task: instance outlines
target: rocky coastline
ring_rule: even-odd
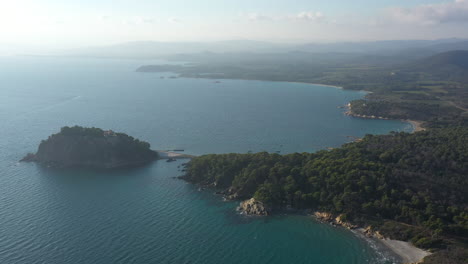
[[[396,258],[402,264],[416,264],[423,263],[424,258],[432,254],[432,253],[416,247],[409,242],[394,240],[384,236],[381,232],[370,225],[358,225],[346,220],[346,216],[342,214],[337,215],[327,212],[304,210],[300,212],[311,216],[318,221],[332,226],[345,228],[351,231],[361,238],[378,243],[380,247]],[[268,206],[254,198],[246,199],[241,195],[232,187],[231,187],[224,190],[215,192],[215,194],[220,195],[227,201],[240,201],[237,210],[241,215],[259,217],[271,216],[275,212],[283,210],[269,206]],[[207,189],[218,188],[215,183],[209,184],[199,184],[199,190]],[[188,180],[181,176],[180,179]]]
[[[432,254],[431,252],[423,250],[414,246],[410,242],[395,240],[386,237],[376,230],[370,225],[363,227],[355,225],[348,221],[345,221],[343,215],[336,216],[330,213],[326,212],[317,212],[319,211],[313,213],[313,217],[317,220],[323,223],[327,223],[333,226],[338,227],[343,227],[353,231],[358,234],[363,236],[368,239],[372,239],[379,242],[383,246],[388,249],[398,257],[403,264],[415,264],[424,263],[424,258]]]
[[[390,239],[382,234],[371,225],[361,226],[346,220],[345,214],[335,215],[328,212],[322,212],[318,211],[314,212],[306,211],[307,213],[320,222],[331,225],[335,227],[340,227],[345,228],[353,232],[361,238],[378,243],[382,249],[384,249],[402,264],[416,264],[423,263],[423,259],[427,256],[431,255],[432,253],[416,247],[409,242]],[[269,216],[276,210],[253,198],[241,201],[237,209],[237,210],[241,215],[262,217]],[[226,200],[239,200],[239,196],[231,189],[225,190],[227,191],[216,192],[216,194],[222,194]]]
[[[390,120],[390,118],[383,117],[381,116],[369,115],[365,115],[357,114],[354,112],[353,112],[351,103],[349,103],[344,107],[348,110],[345,111],[345,115],[351,116],[354,117],[369,119],[377,119],[386,120]]]
[[[318,211],[313,213],[314,217],[321,222],[328,223],[334,226],[341,226],[351,230],[354,229],[358,228],[358,226],[344,220],[344,218],[345,218],[343,214],[336,216],[330,213],[324,212],[318,212]]]
[[[370,119],[389,120],[393,120],[390,118],[380,116],[370,115],[363,115],[353,112],[351,103],[347,103],[349,104],[343,107],[347,109],[344,113],[349,116],[359,118]],[[423,128],[424,122],[416,120],[401,120],[402,122],[406,122],[411,124],[413,127],[413,133],[421,131],[425,130],[424,126]]]

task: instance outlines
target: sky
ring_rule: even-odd
[[[364,41],[402,39],[468,38],[468,0],[295,0],[107,0],[0,0],[0,45],[28,45],[58,47],[77,47],[106,45],[132,41],[208,41],[245,39],[278,42],[319,42]]]

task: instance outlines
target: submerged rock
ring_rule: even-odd
[[[36,155],[32,153],[28,153],[25,157],[20,160],[20,162],[31,162],[35,161],[36,157]]]

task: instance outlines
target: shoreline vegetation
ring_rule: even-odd
[[[383,246],[399,257],[404,264],[417,263],[422,263],[424,258],[432,254],[430,251],[424,250],[415,246],[410,242],[386,238],[377,231],[373,232],[371,225],[366,228],[354,226],[350,223],[346,223],[334,219],[340,219],[338,218],[324,219],[323,217],[324,213],[315,212],[314,215],[316,219],[322,222],[344,227],[356,232],[355,234],[360,234],[367,238],[375,239]],[[358,118],[371,119],[390,120],[389,118],[372,116],[361,115],[353,113],[351,102],[345,107],[348,109],[345,113],[346,115]],[[414,133],[427,130],[423,126],[425,122],[414,120],[401,120],[399,121],[410,123],[414,130],[410,133]],[[343,89],[343,87],[319,84],[313,84],[334,88]],[[361,90],[368,94],[373,92]],[[355,140],[358,142],[362,140],[361,138]]]
[[[439,263],[447,257],[457,263],[455,259],[462,259],[465,255],[463,234],[467,231],[464,223],[468,221],[468,217],[466,213],[464,193],[468,185],[464,175],[464,169],[467,161],[463,159],[468,131],[464,128],[428,129],[411,135],[403,132],[379,136],[368,135],[360,141],[346,144],[339,148],[311,153],[299,153],[284,155],[263,153],[245,154],[205,155],[193,159],[185,166],[185,174],[182,179],[206,188],[214,188],[228,200],[242,200],[239,210],[245,215],[268,215],[282,209],[316,210],[327,213],[327,222],[358,231],[364,229],[367,236],[381,240],[382,244],[399,256],[404,261],[420,262],[423,257],[425,263]],[[439,177],[440,172],[446,174],[444,178]]]
[[[389,120],[399,120],[397,119],[393,119],[380,116],[370,115],[371,116],[357,114],[353,112],[352,104],[350,103],[346,106],[347,110],[345,112],[346,115],[358,118],[370,119]],[[400,121],[408,123],[412,125],[413,129],[412,133],[414,133],[427,130],[424,126],[425,126],[425,122],[416,120],[405,119],[407,120],[401,119]]]

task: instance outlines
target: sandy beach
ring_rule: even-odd
[[[418,263],[425,257],[431,254],[431,253],[418,248],[411,244],[412,243],[402,241],[386,239],[379,239],[380,243],[381,242],[392,251],[396,254],[402,259],[404,264],[417,263]]]
[[[359,228],[355,230],[355,234],[366,239],[370,239],[377,242],[381,244],[381,246],[387,249],[400,259],[402,264],[410,264],[422,262],[423,258],[433,253],[429,252],[416,247],[409,242],[395,240],[374,236],[369,237],[364,228]]]
[[[299,83],[304,83],[314,85],[327,87],[336,88],[341,90],[345,89],[343,87],[334,85],[321,84],[317,83],[313,83],[301,82],[296,82]]]
[[[406,122],[410,123],[413,127],[414,128],[413,133],[426,130],[426,129],[422,127],[423,122],[422,121],[410,120],[403,120]]]
[[[159,155],[159,159],[190,159],[196,156],[181,153],[168,151],[157,151]]]

